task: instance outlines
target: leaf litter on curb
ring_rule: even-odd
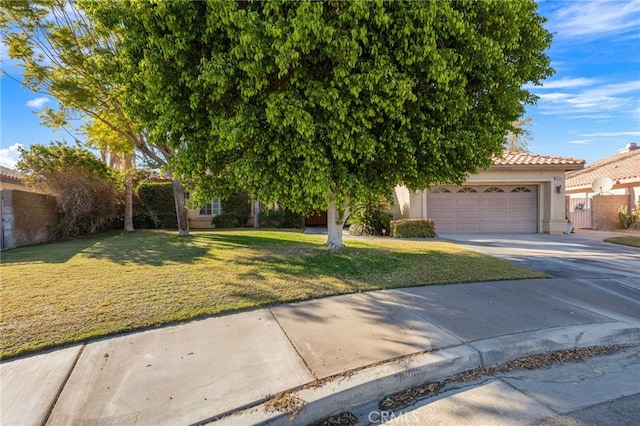
[[[524,369],[548,369],[555,363],[560,363],[574,361],[582,361],[596,355],[606,355],[620,350],[626,347],[619,345],[577,348],[526,356],[498,365],[487,368],[479,368],[463,372],[441,381],[428,383],[401,391],[386,397],[379,402],[379,408],[383,410],[395,410],[406,407],[419,400],[437,395],[440,390],[450,383],[475,381],[485,376]]]
[[[401,391],[386,397],[380,401],[378,405],[381,410],[392,411],[406,407],[418,401],[435,396],[449,384],[471,382],[493,374],[525,369],[548,369],[555,363],[561,363],[575,361],[583,361],[593,356],[610,354],[628,347],[628,345],[609,345],[577,348],[531,355],[515,359],[499,365],[495,365],[488,368],[479,368],[463,372],[437,382],[431,382]],[[306,402],[296,396],[296,392],[302,389],[316,388],[341,377],[353,375],[356,371],[350,371],[328,378],[320,379],[293,390],[283,392],[274,396],[271,400],[267,401],[264,406],[267,411],[276,411],[292,414],[291,420],[295,419]],[[350,412],[345,411],[328,417],[314,424],[319,426],[354,425],[358,423],[358,418]],[[375,365],[384,364],[382,362]]]
[[[316,426],[324,426],[347,425],[354,425],[358,422],[358,418],[350,412],[344,412],[337,415],[331,416],[325,420],[314,425]]]

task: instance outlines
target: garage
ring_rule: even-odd
[[[462,187],[452,186],[444,186],[434,188],[426,194],[427,217],[434,219],[437,233],[533,233],[538,232],[538,185],[467,185]]]

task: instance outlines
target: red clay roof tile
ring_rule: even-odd
[[[513,166],[556,166],[560,168],[566,168],[566,170],[573,170],[580,169],[584,166],[585,162],[583,159],[577,159],[573,158],[534,154],[523,152],[517,152],[505,151],[502,156],[498,158],[494,158],[494,167]]]
[[[6,179],[10,179],[19,181],[21,179],[21,175],[19,172],[9,168],[2,166],[0,166],[0,178]]]
[[[640,182],[640,149],[636,149],[625,153],[604,158],[586,166],[584,169],[570,172],[566,174],[566,185],[567,189],[574,188],[590,187],[592,182],[599,177],[607,177],[611,179],[616,183],[636,182]]]

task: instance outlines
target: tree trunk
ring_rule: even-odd
[[[187,210],[185,206],[185,200],[184,187],[183,187],[180,179],[173,178],[172,183],[173,193],[175,201],[179,236],[185,236],[189,235],[188,218],[187,214]]]
[[[330,251],[340,251],[345,247],[343,243],[342,233],[344,224],[348,216],[348,203],[344,204],[342,212],[339,211],[336,203],[333,201],[328,204],[327,218],[328,236],[326,244]]]
[[[124,230],[127,232],[134,232],[133,217],[133,165],[132,154],[125,154],[125,161],[124,165],[125,169],[125,195],[124,218]]]
[[[259,220],[260,206],[260,202],[256,200],[254,204],[254,228],[258,228],[260,227]]]

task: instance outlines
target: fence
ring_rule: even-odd
[[[1,194],[0,211],[2,215],[2,233],[0,241],[0,248],[3,250],[33,244],[48,242],[52,236],[51,227],[57,220],[55,200],[50,196],[42,194],[12,189],[2,189]]]
[[[581,228],[599,230],[616,230],[621,228],[618,216],[618,211],[621,206],[629,206],[629,195],[602,195],[598,194],[590,198],[566,198],[566,206],[567,218],[573,223],[576,228]],[[634,208],[632,203],[631,208]]]
[[[587,229],[592,228],[592,198],[567,198],[567,218],[573,223],[575,228]]]

